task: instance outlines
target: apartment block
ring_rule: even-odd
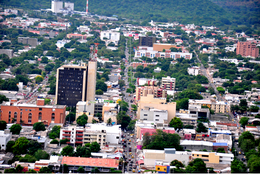
[[[200,74],[200,68],[196,66],[194,66],[192,67],[187,69],[189,75],[193,75],[196,76]]]
[[[0,142],[1,150],[6,150],[6,146],[9,141],[11,140],[12,136],[12,134],[9,129],[7,129],[3,131],[0,131]]]
[[[5,54],[10,58],[14,57],[13,56],[13,50],[11,49],[0,49],[0,55]]]
[[[80,65],[64,65],[57,69],[56,92],[56,104],[61,105],[66,105],[70,107],[74,106],[75,107],[78,101],[92,101],[95,99],[96,77],[96,62],[92,62],[90,61],[88,65],[88,67],[84,62]]]
[[[234,159],[234,155],[232,154],[223,153],[209,152],[196,151],[192,151],[192,159],[200,158],[206,163],[224,164],[231,164],[231,163]]]
[[[168,125],[169,122],[168,117],[168,112],[167,110],[163,110],[155,109],[148,107],[143,107],[145,108],[141,109],[140,114],[140,120],[149,121],[153,121],[155,123],[160,123]]]
[[[156,37],[147,36],[145,37],[139,37],[139,46],[145,46],[152,47],[153,45],[156,41]]]
[[[162,79],[161,86],[162,89],[170,90],[174,90],[175,88],[175,80],[177,79],[173,78],[172,78],[168,76],[167,77],[163,77]]]
[[[107,44],[111,42],[112,42],[116,45],[118,45],[118,43],[120,39],[120,32],[108,31],[101,31],[100,36],[100,38],[103,42],[104,40]]]
[[[202,106],[206,106],[210,108],[212,110],[216,112],[214,113],[225,113],[230,111],[230,104],[226,102],[222,101],[210,100],[199,100],[189,99],[189,107],[196,108],[201,108]]]
[[[69,34],[67,34],[66,37],[70,39],[74,39],[87,40],[87,38],[93,36],[91,35],[84,34],[83,36],[83,34],[71,33]]]
[[[167,91],[164,89],[154,86],[144,86],[142,87],[137,87],[136,90],[136,100],[139,101],[142,96],[147,96],[149,94],[153,94],[154,96],[154,98],[167,98]]]
[[[249,41],[245,42],[239,42],[237,43],[236,54],[239,55],[246,57],[251,56],[249,57],[257,58],[259,55],[259,47],[258,49],[255,43],[252,43]]]
[[[22,37],[18,37],[18,42],[23,44],[27,44],[32,46],[35,47],[38,45],[38,39],[36,38]]]
[[[165,117],[166,113],[165,111],[167,111],[168,116],[167,120],[168,122],[173,118],[175,117],[176,113],[176,103],[174,102],[169,103],[166,102],[166,98],[155,98],[153,94],[149,94],[146,96],[142,96],[139,102],[138,101],[137,119],[140,119],[141,117],[141,110],[143,113],[146,108],[151,108],[159,110],[163,110],[162,114],[163,113],[164,113],[162,117],[163,118]],[[158,115],[157,113],[155,116],[155,118],[157,114]]]
[[[151,86],[157,86],[158,80],[156,79],[152,79],[142,78],[138,78],[137,77],[136,82],[139,87],[140,84],[140,86],[144,85]]]
[[[38,122],[42,122],[46,125],[48,125],[51,123],[62,123],[62,125],[65,121],[66,114],[66,105],[44,105],[44,99],[37,99],[37,104],[28,104],[18,103],[17,100],[11,100],[10,102],[6,102],[1,105],[1,120],[3,120],[7,122],[7,123],[11,123],[13,119],[17,121],[14,122],[18,123],[22,123],[21,122],[25,125],[31,126],[35,123]]]
[[[66,139],[71,140],[67,143],[70,144],[81,144],[82,146],[83,142],[83,136],[84,128],[82,127],[72,126],[68,126],[70,127],[64,127],[60,129],[60,139]]]

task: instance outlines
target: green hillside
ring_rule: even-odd
[[[233,23],[238,23],[239,15],[231,11],[237,9],[233,8],[221,8],[221,2],[231,1],[233,0],[180,0],[113,0],[89,0],[89,11],[92,13],[105,15],[109,16],[116,15],[123,18],[134,19],[146,21],[150,21],[151,20],[164,22],[171,21],[169,22],[176,21],[183,23],[191,23],[207,25],[215,25],[220,26]],[[32,9],[51,8],[51,0],[2,0],[0,3],[3,5],[24,8]],[[85,11],[86,0],[69,0],[75,3],[75,10]],[[244,19],[241,24],[247,24],[250,22]],[[256,18],[254,16],[251,23],[252,24],[256,22]],[[253,7],[246,7],[243,11],[249,10]]]

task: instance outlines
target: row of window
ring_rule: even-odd
[[[32,119],[32,113],[28,113],[28,121],[27,119],[28,123],[31,123]],[[12,113],[13,112],[9,111],[9,117],[8,121],[10,124],[11,121]],[[42,120],[42,112],[39,112],[38,115],[38,120]],[[17,117],[18,113],[16,112],[14,112],[14,116],[12,117],[16,120],[14,121],[17,121]],[[51,121],[54,121],[55,119],[55,113],[52,113],[51,117]],[[20,120],[22,120],[23,112],[20,112]]]

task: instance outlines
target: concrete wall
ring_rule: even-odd
[[[0,55],[3,54],[9,55],[7,56],[10,58],[14,57],[13,56],[13,50],[11,49],[0,49]]]

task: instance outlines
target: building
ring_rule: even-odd
[[[175,88],[175,80],[177,79],[173,78],[172,78],[168,76],[167,77],[163,77],[161,83],[161,88],[167,90],[174,90]]]
[[[17,123],[21,123],[21,120],[24,125],[30,125],[30,126],[37,122],[42,122],[46,125],[48,125],[51,123],[62,123],[62,125],[65,121],[66,113],[65,115],[66,109],[66,105],[44,105],[44,99],[37,99],[37,103],[35,104],[22,104],[17,102],[17,100],[12,100],[9,102],[3,103],[1,106],[1,120],[3,120],[7,122],[7,123],[11,123],[13,119],[16,120]]]
[[[172,51],[168,49],[163,52],[164,51],[159,51],[153,50],[153,47],[139,46],[139,48],[136,52],[135,50],[135,58],[139,58],[144,57],[153,58],[157,57],[158,58],[169,58],[176,59],[180,58],[191,59],[192,57],[192,53],[184,52],[170,52]]]
[[[209,152],[196,151],[192,151],[192,159],[201,158],[205,163],[209,163],[224,164],[231,164],[231,163],[234,159],[234,155],[232,154],[223,153]]]
[[[139,87],[140,84],[140,86],[144,85],[153,86],[157,86],[158,80],[156,79],[152,79],[142,78],[138,78],[137,77],[136,82]]]
[[[137,119],[140,119],[141,110],[143,110],[148,107],[160,110],[167,110],[168,115],[168,119],[166,120],[170,121],[173,117],[174,118],[176,114],[176,103],[174,102],[169,103],[166,102],[166,98],[155,98],[154,95],[150,94],[146,95],[148,96],[142,96],[139,102],[138,102]]]
[[[186,140],[182,140],[180,143],[180,144],[183,148],[185,150],[202,150],[206,149],[208,151],[212,151],[212,150],[216,151],[219,148],[224,148],[225,151],[228,152],[228,144],[226,143],[215,143],[207,141],[200,141]],[[205,135],[204,133],[203,135]]]
[[[147,96],[149,94],[153,94],[155,98],[167,98],[167,91],[164,89],[154,86],[143,86],[141,87],[137,87],[136,90],[136,99],[138,102],[141,98],[141,96]]]
[[[158,64],[155,62],[151,63],[147,63],[144,61],[142,62],[131,62],[130,65],[131,66],[135,69],[139,66],[143,66],[143,68],[144,68],[150,65],[154,65]]]
[[[13,56],[13,50],[11,49],[0,49],[0,55],[5,54],[10,58],[14,57]]]
[[[38,44],[38,39],[36,38],[22,37],[18,37],[18,42],[24,44],[29,45],[33,47],[36,47]]]
[[[216,113],[225,113],[230,111],[230,104],[226,102],[222,101],[210,100],[199,100],[189,99],[189,107],[196,108],[194,109],[198,108],[202,108],[202,106],[206,106],[212,110]]]
[[[139,46],[144,46],[153,47],[153,43],[157,42],[156,41],[156,37],[148,36],[144,37],[140,36],[139,39]]]
[[[52,11],[54,13],[59,13],[62,8],[63,10],[63,1],[56,0],[52,0],[51,12]]]
[[[101,31],[100,38],[101,40],[106,42],[106,44],[108,44],[112,42],[116,45],[118,45],[118,43],[120,39],[120,32],[108,31]]]
[[[74,11],[74,3],[69,2],[65,2],[64,7],[65,8],[71,11]]]
[[[177,47],[177,46],[173,44],[159,43],[154,43],[153,46],[153,50],[156,51],[160,52],[158,51],[162,52],[164,50],[170,50],[170,48],[177,48],[177,49],[181,47]]]
[[[0,142],[1,150],[6,150],[6,146],[9,141],[11,140],[12,136],[12,134],[9,129],[7,129],[3,131],[0,131]]]
[[[257,58],[259,55],[259,48],[257,48],[256,44],[252,43],[249,42],[251,41],[246,41],[248,42],[239,42],[237,43],[236,54],[238,55],[240,54],[241,56],[248,57],[248,56],[250,57]]]
[[[70,39],[74,39],[87,40],[88,37],[93,36],[91,35],[84,34],[83,36],[83,34],[71,33],[69,34],[67,34],[66,37]]]
[[[66,139],[66,138],[70,140],[69,144],[76,145],[83,145],[87,143],[89,143],[96,142],[100,144],[100,146],[105,146],[108,144],[118,144],[121,140],[121,125],[117,125],[111,126],[112,125],[107,125],[104,123],[98,123],[96,124],[88,124],[84,129],[83,127],[71,126],[62,128],[60,132],[60,139]]]
[[[196,76],[200,74],[200,68],[196,66],[192,66],[194,67],[188,68],[188,70],[187,70],[189,75],[193,75]]]
[[[175,148],[166,148],[163,150],[156,150],[144,149],[143,152],[144,160],[143,158],[144,164],[144,166],[149,167],[155,167],[156,162],[159,161],[169,162],[169,163],[174,160],[176,160],[181,161],[184,165],[188,165],[188,164],[190,160],[191,152],[183,151],[176,151]]]
[[[85,172],[89,172],[96,167],[98,168],[100,172],[105,173],[109,173],[111,168],[113,168],[116,170],[118,169],[119,165],[119,160],[114,159],[98,158],[94,158],[76,157],[70,157],[64,156],[61,163],[63,164],[67,164],[68,166],[69,171],[71,171],[74,173],[78,171],[76,170],[80,167],[83,167],[85,171]]]
[[[95,99],[96,73],[95,75],[96,66],[96,62],[89,61],[88,67],[84,62],[80,65],[64,65],[57,69],[56,92],[56,104],[61,105],[73,106],[75,107],[78,101],[92,101]]]
[[[104,103],[102,110],[102,120],[106,123],[107,123],[106,121],[110,118],[115,121],[114,118],[114,116],[113,115],[118,113],[118,110],[119,108],[117,103],[111,103],[107,102],[109,103]],[[106,118],[105,116],[106,114]]]
[[[143,108],[145,109],[141,109],[140,114],[140,120],[149,121],[153,121],[155,123],[159,123],[166,124],[166,126],[167,126],[169,122],[168,118],[168,114],[167,110],[161,110],[155,109],[148,107]]]

